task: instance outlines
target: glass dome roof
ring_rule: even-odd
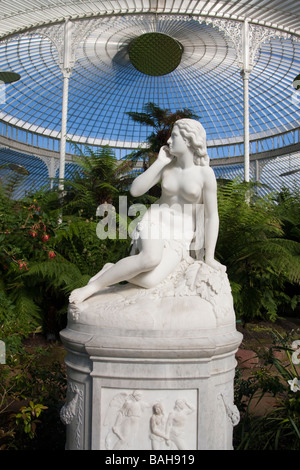
[[[98,24],[79,45],[75,64],[70,78],[68,112],[68,135],[72,140],[84,140],[91,144],[108,144],[114,146],[129,147],[144,141],[150,130],[131,121],[126,112],[142,110],[145,103],[153,102],[172,111],[185,108],[192,109],[199,117],[207,131],[208,139],[218,143],[226,143],[236,140],[242,140],[243,130],[243,88],[234,45],[216,27],[196,21],[170,17],[158,19],[154,16],[142,17],[118,17]],[[6,121],[20,127],[47,135],[59,136],[61,122],[62,80],[55,45],[48,38],[38,35],[23,35],[0,43],[0,69],[12,69],[21,75],[20,81],[6,88],[6,105],[1,106],[0,117]],[[299,106],[292,83],[300,68],[300,43],[291,39],[273,38],[261,46],[257,54],[256,62],[250,77],[250,133],[252,138],[276,134],[299,126]],[[127,45],[134,39],[152,30],[166,33],[183,45],[182,61],[173,72],[160,76],[151,76],[138,71],[130,62]]]
[[[61,64],[61,44],[53,32],[68,16],[77,27],[73,52],[76,56],[69,80],[67,134],[70,140],[94,146],[105,145],[124,150],[123,154],[143,144],[151,129],[134,122],[126,113],[134,111],[142,112],[145,104],[151,102],[171,111],[187,108],[196,113],[206,130],[211,158],[243,155],[244,125],[243,84],[235,24],[239,27],[246,18],[251,23],[253,40],[257,28],[261,28],[261,36],[253,42],[253,66],[249,80],[249,128],[252,154],[260,146],[265,150],[299,143],[299,111],[300,93],[295,90],[293,83],[300,70],[300,5],[285,1],[199,1],[195,0],[171,1],[142,0],[136,1],[51,1],[44,0],[23,2],[3,0],[0,17],[0,69],[19,73],[22,79],[5,87],[5,101],[0,106],[0,118],[3,136],[8,135],[8,126],[12,127],[9,138],[24,142],[30,138],[36,147],[49,147],[49,138],[54,152],[59,150],[63,88]],[[149,33],[164,34],[182,46],[181,62],[170,73],[153,75],[139,71],[131,62],[129,54],[130,45],[141,36]]]
[[[176,0],[54,0],[2,0],[0,15],[0,37],[2,37],[37,26],[64,20],[66,17],[73,18],[85,18],[98,15],[105,16],[114,15],[155,13],[199,15],[231,19],[242,21],[247,17],[251,22],[284,30],[293,33],[300,34],[300,6],[299,2],[288,0]]]

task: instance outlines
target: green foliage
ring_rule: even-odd
[[[52,199],[58,200],[57,195],[48,196],[45,191],[41,191],[33,196],[29,196],[19,201],[15,201],[7,197],[5,187],[1,188],[0,195],[0,211],[1,215],[0,232],[0,268],[2,279],[0,286],[0,314],[3,320],[0,332],[1,338],[9,346],[13,344],[16,346],[17,342],[41,325],[46,311],[47,316],[47,301],[48,287],[41,278],[34,279],[27,275],[34,263],[47,263],[56,257],[52,246],[59,224],[55,210],[49,211],[46,204]]]
[[[276,214],[280,218],[284,232],[286,237],[293,240],[298,241],[300,240],[300,191],[296,189],[292,191],[287,188],[283,188],[276,198],[277,205],[276,206]]]
[[[218,193],[218,199],[220,226],[216,255],[222,264],[226,265],[228,274],[232,287],[236,313],[238,317],[246,321],[256,318],[265,318],[275,321],[278,315],[283,313],[287,309],[295,308],[299,301],[296,289],[299,285],[300,279],[300,239],[296,236],[298,232],[290,227],[289,231],[285,230],[285,218],[288,212],[271,196],[257,197],[255,185],[228,181],[219,184]],[[299,211],[299,199],[290,197],[290,214]],[[291,224],[293,220],[291,214],[288,222]],[[290,237],[292,231],[294,236]]]
[[[65,320],[69,294],[74,288],[82,286],[108,262],[115,262],[129,253],[130,240],[118,236],[118,229],[127,234],[127,227],[131,219],[121,214],[118,204],[120,194],[127,197],[127,209],[134,201],[128,191],[132,176],[132,162],[118,162],[111,151],[105,147],[95,154],[89,148],[77,158],[78,170],[72,180],[66,182],[66,193],[62,196],[56,191],[42,190],[19,201],[14,201],[10,196],[11,190],[2,185],[0,193],[0,267],[2,278],[0,285],[0,339],[4,339],[10,347],[17,348],[24,336],[42,326],[45,332],[57,333]],[[257,197],[255,185],[230,182],[220,183],[218,190],[220,225],[216,256],[226,266],[232,289],[237,316],[245,321],[257,318],[266,318],[275,321],[278,315],[290,314],[299,304],[300,265],[299,260],[299,213],[299,193],[285,190],[279,195]],[[102,215],[97,214],[98,205],[104,202],[115,208],[116,238],[107,233],[107,238],[101,239],[97,236],[97,228]],[[149,115],[153,113],[153,124],[167,128],[174,116],[167,111],[161,114],[155,105],[149,105]],[[153,202],[156,197],[147,195],[138,202],[146,204]],[[142,122],[145,116],[140,116]]]
[[[247,380],[236,377],[235,395],[236,403],[241,413],[241,420],[235,431],[235,448],[239,450],[300,450],[300,399],[299,372],[296,366],[300,361],[292,358],[296,351],[291,348],[293,332],[282,335],[274,330],[273,346],[269,349],[261,352],[259,356],[264,365],[253,373]],[[255,410],[250,412],[250,406],[254,400],[258,402],[267,394],[272,394],[276,401],[274,405],[262,415],[255,414]],[[286,353],[286,359],[278,359],[278,352]],[[297,386],[293,387],[293,381],[297,382]]]
[[[115,262],[129,253],[130,240],[117,237],[101,239],[97,236],[97,225],[101,219],[96,215],[99,202],[104,201],[115,206],[116,228],[126,233],[128,224],[131,220],[126,216],[121,217],[118,205],[118,196],[127,195],[128,207],[133,201],[127,191],[131,176],[127,164],[119,166],[111,152],[105,149],[97,154],[87,151],[87,155],[80,156],[81,166],[73,181],[67,182],[68,192],[63,199],[57,192],[41,191],[20,201],[14,201],[7,195],[4,187],[0,193],[0,211],[2,215],[0,229],[0,266],[2,277],[0,285],[0,315],[1,319],[0,338],[6,341],[9,347],[17,347],[23,337],[40,326],[46,331],[56,332],[62,327],[66,313],[69,293],[75,288],[82,286],[108,262]],[[231,182],[219,184],[218,193],[219,203],[220,228],[216,256],[226,266],[233,293],[236,315],[246,321],[256,318],[276,320],[277,316],[292,312],[299,303],[298,291],[300,276],[299,249],[299,194],[285,191],[279,195],[261,198],[256,195],[255,186]],[[150,195],[138,201],[144,203],[153,202]]]
[[[35,438],[37,425],[41,421],[37,419],[44,409],[45,410],[48,408],[45,406],[40,404],[36,404],[32,401],[30,401],[28,406],[24,406],[20,408],[20,411],[16,414],[12,415],[15,419],[16,426],[21,428],[29,437],[31,439]]]
[[[152,127],[153,131],[149,135],[146,140],[148,144],[148,148],[142,148],[137,151],[132,152],[129,156],[132,160],[138,160],[143,159],[145,168],[149,166],[156,157],[161,147],[166,144],[171,134],[174,123],[179,119],[184,118],[190,118],[197,119],[198,117],[189,109],[177,110],[173,113],[168,109],[161,108],[154,103],[150,102],[144,105],[145,112],[130,112],[126,113],[136,122],[139,122],[140,124]]]
[[[77,157],[78,170],[72,179],[65,183],[66,192],[63,196],[56,191],[41,190],[19,201],[12,200],[6,186],[2,186],[0,193],[0,268],[2,275],[2,282],[0,286],[0,316],[7,318],[0,330],[0,338],[10,345],[20,345],[22,338],[41,325],[45,333],[57,334],[65,322],[69,293],[75,288],[85,285],[92,275],[99,271],[106,262],[115,262],[129,252],[129,240],[109,238],[99,239],[96,229],[100,219],[96,214],[98,205],[104,202],[115,205],[116,209],[115,215],[117,229],[127,231],[128,218],[118,215],[118,195],[127,195],[132,162],[118,162],[111,150],[104,148],[95,154],[87,148],[85,153]]]
[[[60,349],[55,344],[45,347],[28,348],[25,344],[23,350],[11,355],[7,354],[7,364],[0,366],[0,449],[32,450],[41,449],[63,449],[65,441],[65,430],[60,420],[59,411],[65,399],[66,387],[66,374],[62,359],[58,354]]]
[[[36,326],[36,322],[34,320],[34,316],[30,316],[27,311],[24,316],[24,310],[19,313],[18,304],[14,304],[10,298],[5,294],[4,290],[0,290],[0,340],[5,342],[6,353],[8,357],[10,357],[22,349],[22,340],[30,334]]]
[[[112,150],[107,147],[103,147],[98,152],[93,152],[89,147],[85,147],[84,153],[76,147],[81,154],[73,158],[78,168],[73,175],[72,179],[65,181],[65,190],[66,194],[63,203],[63,213],[69,215],[76,214],[88,218],[94,217],[98,206],[106,202],[118,207],[118,196],[121,194],[128,194],[128,189],[133,178],[132,173],[133,162],[128,160],[122,161],[117,160]]]

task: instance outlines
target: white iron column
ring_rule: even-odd
[[[243,26],[242,48],[243,60],[243,68],[241,73],[243,80],[243,89],[244,111],[244,181],[249,182],[250,167],[249,148],[250,143],[249,130],[249,78],[251,69],[250,66],[249,41],[249,27],[248,20],[245,20]]]
[[[64,33],[64,46],[63,69],[63,94],[62,105],[61,128],[60,153],[59,182],[59,190],[63,191],[64,187],[65,167],[66,138],[67,132],[67,123],[68,101],[69,80],[71,72],[71,68],[70,64],[71,58],[71,33],[72,23],[66,18]]]

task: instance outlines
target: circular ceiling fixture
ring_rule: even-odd
[[[181,62],[183,47],[179,42],[166,34],[155,32],[148,32],[134,39],[129,46],[129,57],[132,64],[136,69],[144,74],[152,76],[160,76],[168,74],[175,70]]]
[[[12,83],[19,80],[22,77],[17,73],[9,71],[0,70],[0,82],[2,82],[6,84],[11,83]]]
[[[12,170],[19,174],[24,175],[28,175],[31,173],[23,166],[18,164],[12,163],[8,164],[8,166],[11,170]]]
[[[6,163],[1,165],[0,164],[0,168],[8,168],[19,174],[24,175],[28,175],[31,173],[23,166],[18,164],[12,163]]]

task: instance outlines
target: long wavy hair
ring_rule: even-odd
[[[209,157],[207,152],[206,139],[206,132],[201,123],[193,119],[186,118],[182,118],[175,122],[174,127],[177,126],[183,138],[187,139],[189,145],[194,152],[194,161],[195,165],[205,166],[209,165]]]

